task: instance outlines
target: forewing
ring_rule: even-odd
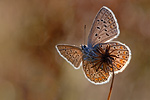
[[[109,54],[114,56],[112,56],[114,59],[112,63],[112,64],[114,71],[115,75],[116,74],[123,71],[127,66],[130,61],[131,57],[131,52],[129,48],[129,47],[124,44],[120,42],[114,41],[115,42],[101,43],[101,47],[103,48],[107,48],[106,47],[108,44],[110,47],[110,51],[108,52],[112,54]]]
[[[88,61],[84,60],[83,63],[83,69],[85,77],[92,83],[97,85],[102,84],[109,82],[111,75],[110,73],[106,71],[106,72],[103,70],[99,68],[96,72],[96,68],[100,67],[99,66],[99,65],[94,66],[96,67],[92,67],[96,64],[95,63],[91,63]]]
[[[82,61],[82,52],[80,48],[75,46],[70,45],[58,44],[60,45],[56,45],[56,48],[58,52],[60,55],[61,56],[69,63],[76,69],[80,68],[80,65]]]
[[[117,37],[119,34],[120,33],[118,24],[114,14],[113,13],[110,9],[104,6],[100,9],[100,10],[96,16],[92,25],[92,27],[90,33],[88,37],[88,45],[89,47],[93,47],[95,45],[99,43],[105,43],[103,42],[109,41]]]

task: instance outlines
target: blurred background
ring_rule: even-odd
[[[132,57],[130,63],[127,68],[123,72],[116,75],[115,78],[114,85],[112,93],[111,100],[149,100],[150,98],[150,36],[150,0],[0,0],[0,100],[106,100],[107,98],[110,86],[110,82],[106,84],[97,86],[89,82],[85,77],[82,71],[82,67],[78,70],[76,70],[68,63],[61,57],[60,57],[55,48],[55,45],[60,43],[69,44],[73,44],[79,46],[84,43],[84,38],[86,38],[86,41],[94,18],[101,7],[105,5],[113,11],[118,21],[121,33],[117,39],[115,39],[129,46],[132,52]],[[86,36],[84,36],[84,25],[87,25],[86,32],[87,30]]]

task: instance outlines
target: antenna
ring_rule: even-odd
[[[84,25],[84,44],[85,44],[86,32],[86,25]]]

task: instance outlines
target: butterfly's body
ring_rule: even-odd
[[[106,72],[104,73],[112,72],[113,64],[114,63],[112,63],[117,56],[113,55],[111,55],[110,48],[110,47],[108,44],[107,46],[104,51],[101,46],[102,46],[102,44],[99,44],[95,45],[93,48],[89,48],[84,45],[85,46],[81,46],[82,48],[83,58],[82,56],[83,61],[86,61],[94,65],[90,67],[93,68],[97,71],[96,72],[100,69],[104,70]]]
[[[123,71],[125,69],[129,62],[131,58],[131,52],[129,48],[124,44],[117,41],[110,41],[115,38],[120,34],[118,33],[120,33],[118,24],[116,19],[112,11],[108,8],[104,6],[100,9],[100,10],[96,16],[92,25],[92,27],[90,33],[88,37],[88,44],[86,45],[81,45],[81,48],[71,45],[60,44],[56,45],[56,48],[60,55],[76,69],[80,68],[80,65],[83,65],[83,69],[85,77],[92,83],[97,85],[98,84],[103,84],[109,82],[111,75],[112,77],[112,73],[116,74]]]
[[[94,48],[89,48],[88,46],[85,45],[81,46],[83,55],[83,58],[81,59],[92,62],[96,60],[97,58],[95,57],[99,56],[95,53],[94,49],[95,50]]]

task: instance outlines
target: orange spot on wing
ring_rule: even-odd
[[[109,19],[112,17],[108,16],[108,20]]]
[[[110,28],[113,28],[113,25],[111,25]]]
[[[125,58],[125,56],[121,56],[123,57],[124,60]]]
[[[109,23],[111,24],[112,23],[109,19]]]
[[[124,60],[120,59],[120,63],[123,64],[124,62]]]
[[[125,50],[123,53],[124,54],[126,54]]]
[[[99,78],[97,79],[101,80],[103,79]]]
[[[123,49],[123,46],[120,46],[120,49]]]
[[[108,75],[108,73],[105,74]]]
[[[104,75],[103,77],[102,75],[102,79],[105,79]]]
[[[112,68],[110,68],[110,71],[112,71]]]
[[[120,68],[120,66],[121,65],[117,64],[117,68]]]
[[[87,74],[86,73],[87,77],[91,77],[89,76],[91,75]]]
[[[98,81],[98,78],[95,78],[95,81]]]

